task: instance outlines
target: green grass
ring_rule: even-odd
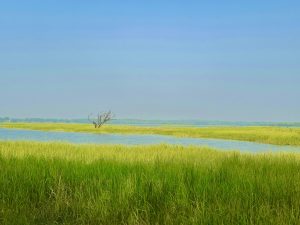
[[[253,154],[242,154],[235,152],[224,152],[198,147],[187,147],[163,145],[130,147],[110,145],[105,146],[93,145],[75,145],[59,143],[10,142],[1,141],[0,149],[0,224],[32,224],[68,224],[77,225],[103,224],[107,225],[114,224],[251,224],[300,224],[300,155],[295,153]]]
[[[175,127],[171,126],[163,127],[152,127],[130,126],[110,125],[106,125],[99,129],[95,129],[92,125],[86,124],[75,124],[53,123],[0,123],[0,127],[40,130],[49,131],[68,131],[77,132],[100,133],[109,133],[132,134],[154,134],[169,135],[181,137],[190,137],[209,138],[226,139],[247,141],[271,144],[280,145],[285,145],[300,146],[300,128],[265,127],[209,127],[205,128],[193,127]]]

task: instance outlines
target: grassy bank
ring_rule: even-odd
[[[221,152],[199,147],[180,147],[164,145],[141,147],[82,145],[75,145],[54,143],[14,142],[0,142],[0,224],[106,224],[251,224],[299,224],[300,212],[300,154],[266,154],[262,155],[241,154],[233,152]]]
[[[109,133],[132,134],[152,134],[171,135],[181,137],[211,138],[226,139],[247,141],[280,145],[285,145],[300,146],[300,128],[265,127],[209,127],[205,128],[193,127],[175,127],[171,126],[165,127],[153,127],[131,126],[110,125],[106,125],[99,129],[95,129],[92,125],[86,124],[75,124],[53,123],[0,123],[0,127],[40,130],[49,131],[68,131],[77,132],[100,133]]]

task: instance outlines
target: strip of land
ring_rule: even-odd
[[[189,147],[162,145],[129,147],[130,146],[77,145],[57,143],[20,142],[0,141],[0,224],[70,224],[74,225],[85,224],[188,224],[299,224],[300,212],[300,154],[243,154],[236,152],[223,152],[201,147]]]
[[[109,125],[104,126],[99,129],[95,129],[92,125],[86,124],[49,123],[0,123],[0,127],[5,128],[28,129],[34,130],[49,131],[83,132],[88,133],[95,133],[140,134],[146,134],[169,135],[180,137],[207,138],[224,139],[246,141],[279,145],[283,145],[300,146],[300,128],[270,127],[193,127],[186,127],[164,126],[153,127],[135,126]]]

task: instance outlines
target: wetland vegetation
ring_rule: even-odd
[[[300,128],[274,127],[262,127],[258,126],[240,127],[196,127],[188,126],[184,127],[168,126],[160,126],[148,127],[142,126],[108,125],[101,127],[101,129],[96,129],[89,124],[78,124],[56,123],[0,123],[0,127],[7,128],[30,129],[34,130],[53,131],[83,132],[90,133],[107,133],[130,134],[149,134],[170,135],[180,137],[207,138],[225,139],[256,142],[268,144],[283,145],[300,146]]]
[[[296,153],[243,154],[236,152],[223,152],[201,147],[189,147],[162,145],[131,147],[119,145],[77,145],[57,143],[20,142],[0,141],[0,224],[139,224],[298,224],[300,216],[300,155]]]

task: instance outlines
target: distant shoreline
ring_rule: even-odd
[[[238,121],[234,121],[200,120],[153,120],[131,119],[115,119],[109,122],[109,124],[127,125],[142,126],[161,126],[165,125],[188,126],[203,127],[216,126],[265,126],[288,127],[300,127],[300,122],[260,122]],[[45,118],[16,118],[0,117],[0,123],[10,122],[19,123],[72,123],[85,124],[89,124],[89,121],[86,119],[67,119]]]
[[[280,145],[300,146],[300,128],[275,127],[273,126],[218,126],[205,127],[179,126],[174,125],[172,126],[142,126],[116,125],[109,124],[104,126],[99,129],[95,129],[91,124],[51,123],[0,123],[0,128],[10,128],[23,129],[47,131],[60,131],[73,132],[92,133],[127,134],[150,134],[167,135],[179,137],[205,138],[209,138],[246,141],[269,144]]]

